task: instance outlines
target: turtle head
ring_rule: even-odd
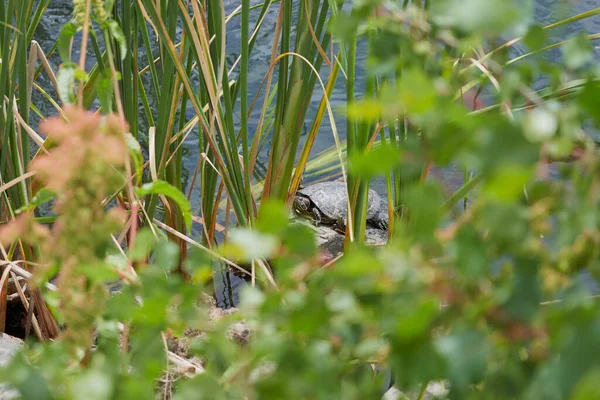
[[[293,205],[294,209],[297,213],[305,215],[310,214],[311,200],[303,196],[296,195],[294,198]]]

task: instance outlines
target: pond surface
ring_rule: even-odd
[[[265,19],[249,61],[249,93],[252,97],[259,90],[260,84],[268,70],[273,36],[272,26],[276,24],[278,5],[274,4]],[[535,0],[532,12],[537,23],[544,25],[600,6],[600,0]],[[72,10],[72,0],[52,0],[35,35],[43,50],[48,52],[54,43],[62,26],[70,19]],[[572,24],[549,31],[549,42],[561,41],[581,31],[592,33],[600,33],[600,16],[595,16]],[[334,142],[328,118],[324,118],[322,126],[314,145],[313,156],[334,146]],[[240,32],[238,16],[228,23],[228,38],[227,51],[231,61],[239,52]],[[197,136],[189,138],[185,144],[186,154],[184,165],[188,171],[193,171],[199,154]],[[366,46],[359,46],[356,70],[358,92],[364,85],[365,72],[364,67],[367,55]],[[321,90],[317,87],[310,105],[303,132],[306,135],[320,101]],[[345,96],[344,81],[339,77],[331,101],[333,108],[344,104]],[[342,140],[345,139],[345,122],[342,115],[336,114],[336,126]],[[254,131],[258,124],[259,112],[254,112],[248,120],[250,133]],[[230,13],[240,4],[240,0],[225,0],[226,13]],[[551,60],[560,59],[560,49],[554,49],[546,53]],[[514,56],[527,52],[522,44],[518,44],[512,48]],[[90,69],[94,65],[95,59],[90,48],[87,65]],[[268,160],[267,149],[264,149],[259,160],[265,164]],[[56,55],[50,59],[52,64],[57,70],[60,60]],[[326,77],[329,69],[324,65],[321,76]],[[194,114],[192,107],[187,110],[189,117]],[[187,178],[185,183],[188,189],[191,183]],[[263,0],[252,0],[253,5]],[[77,45],[73,47],[76,55]],[[462,184],[462,172],[460,172],[460,179]],[[251,26],[255,23],[255,18],[251,22]],[[239,124],[239,114],[236,119]],[[192,196],[197,200],[199,196]],[[296,7],[294,15],[298,12]]]
[[[249,79],[249,92],[252,97],[259,89],[260,83],[268,70],[273,36],[272,28],[276,23],[278,5],[275,4],[267,15],[250,58]],[[536,22],[545,25],[600,6],[600,0],[567,1],[563,0],[534,0],[532,15]],[[72,0],[52,0],[35,35],[43,50],[48,53],[54,43],[62,26],[71,18]],[[550,43],[563,40],[579,32],[596,33],[600,32],[600,16],[596,16],[549,31]],[[240,280],[221,270],[222,279],[216,279],[216,291],[219,302],[224,306],[230,306],[236,302],[237,286],[241,284]],[[199,155],[197,137],[190,136],[184,145],[184,166],[187,172],[184,176],[184,184],[187,190],[192,183],[189,178],[193,172]],[[334,142],[328,118],[324,118],[323,123],[313,148],[312,156],[332,147]],[[239,52],[240,33],[239,18],[233,18],[228,25],[228,59],[234,59]],[[433,172],[442,181],[449,192],[463,185],[463,172],[450,168]],[[359,47],[356,71],[357,81],[357,90],[364,86],[365,76],[364,67],[367,55],[365,47]],[[339,78],[331,99],[334,110],[345,102],[345,91],[343,79]],[[305,136],[319,103],[321,91],[317,88],[309,106],[309,110],[303,131]],[[40,94],[34,92],[34,103],[43,105],[39,107],[46,116],[52,114],[52,107]],[[336,124],[341,140],[345,139],[345,123],[342,116],[336,114]],[[259,112],[255,112],[249,119],[249,129],[252,133],[258,125]],[[239,0],[225,0],[225,7],[228,14],[240,4]],[[192,195],[192,205],[195,210],[199,203],[199,192],[196,188]],[[546,55],[553,61],[561,56],[560,49],[554,49]],[[524,46],[518,44],[512,49],[514,56],[526,53]],[[56,71],[60,63],[59,56],[55,55],[49,59]],[[259,161],[266,165],[269,156],[266,149],[260,154]],[[94,55],[90,52],[87,62],[88,70],[94,65]],[[43,74],[40,78],[43,87],[50,88],[47,78]],[[383,182],[374,182],[373,187],[383,193]],[[328,72],[326,64],[322,71],[322,76],[327,76]],[[196,226],[193,234],[200,235],[200,228]],[[186,113],[191,117],[194,113],[191,107]],[[52,89],[48,89],[52,96],[58,98]],[[251,22],[252,27],[256,20],[256,12]],[[262,2],[253,0],[252,4]],[[34,116],[33,125],[37,122]],[[236,118],[239,124],[239,114]],[[297,6],[294,15],[298,12]]]

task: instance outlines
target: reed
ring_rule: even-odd
[[[536,54],[566,44],[557,42],[496,66],[496,56],[522,39],[516,38],[487,51],[458,52],[451,40],[430,37],[429,2],[403,1],[388,9],[355,8],[338,1],[272,0],[256,4],[244,1],[228,14],[222,0],[175,1],[155,0],[120,1],[101,21],[93,9],[94,25],[84,29],[72,23],[63,30],[53,50],[58,49],[65,63],[56,77],[43,62],[38,66],[26,54],[36,26],[50,1],[3,1],[0,10],[4,23],[0,28],[1,50],[5,68],[0,71],[0,82],[5,108],[0,127],[2,184],[15,182],[2,191],[2,222],[12,218],[17,210],[30,204],[37,191],[34,180],[26,176],[31,141],[43,150],[50,148],[29,125],[30,109],[43,116],[31,101],[31,90],[39,90],[60,110],[59,102],[35,82],[41,72],[49,73],[58,93],[73,95],[61,100],[77,102],[88,108],[100,103],[101,113],[120,112],[129,125],[131,135],[147,157],[142,160],[138,150],[128,183],[106,200],[118,200],[133,213],[128,227],[160,220],[179,235],[168,233],[186,254],[185,237],[191,235],[182,205],[171,196],[150,190],[141,197],[134,189],[146,183],[164,181],[177,191],[183,191],[184,142],[197,135],[198,155],[186,198],[200,205],[196,221],[202,222],[202,243],[214,247],[220,229],[225,236],[231,226],[254,226],[261,199],[273,198],[290,203],[302,179],[333,172],[347,181],[349,204],[348,242],[364,240],[369,178],[348,170],[347,161],[385,147],[399,152],[418,150],[421,174],[415,174],[399,163],[385,173],[392,237],[394,217],[404,219],[409,215],[404,200],[406,188],[425,182],[434,161],[426,144],[427,128],[408,118],[405,111],[346,117],[346,137],[339,138],[336,119],[329,100],[341,72],[348,107],[382,99],[388,87],[396,88],[405,80],[406,67],[369,74],[364,81],[355,75],[359,51],[375,52],[379,35],[389,33],[390,27],[380,23],[381,15],[411,27],[403,32],[404,40],[420,40],[434,46],[433,56],[417,57],[404,48],[399,56],[423,71],[432,71],[444,63],[455,63],[450,72],[457,100],[474,87],[488,86],[501,70]],[[276,15],[270,63],[258,93],[251,93],[248,70],[267,15]],[[337,36],[332,20],[362,15],[371,11],[369,33]],[[311,150],[320,133],[321,121],[328,116],[336,146],[311,160]],[[581,89],[581,81],[558,89],[546,88],[531,94],[541,104]],[[96,64],[88,71],[77,71],[87,53],[72,61],[71,52],[74,38],[96,55]],[[481,179],[465,171],[465,186],[449,198],[465,198]],[[544,27],[545,31],[598,14],[598,8]],[[227,51],[234,30],[240,27],[239,52],[230,63]],[[321,100],[315,116],[306,112],[318,86]],[[500,103],[472,111],[473,115],[507,109]],[[309,135],[303,141],[301,137],[303,123],[310,123]],[[523,109],[528,104],[510,104],[511,113]],[[252,118],[260,121],[253,132],[247,121]],[[268,159],[260,159],[268,145]],[[420,11],[414,15],[407,12],[411,7]],[[136,234],[122,236],[133,241]],[[38,52],[40,61],[49,56]],[[325,64],[329,74],[321,73]]]
[[[2,63],[0,70],[0,188],[0,221],[7,221],[14,218],[20,209],[25,208],[34,200],[31,177],[35,174],[26,173],[31,160],[30,147],[31,141],[41,145],[41,139],[30,126],[31,100],[35,65],[37,61],[35,44],[31,42],[35,30],[50,0],[44,0],[40,2],[12,0],[0,1],[0,51]],[[1,256],[5,260],[0,287],[0,331],[4,331],[9,275],[16,282],[15,269],[26,272],[30,268],[26,262],[23,268],[11,264],[11,260],[19,257],[26,261],[35,261],[36,247],[19,244],[7,248],[1,247]],[[55,337],[58,331],[55,323],[39,291],[29,288],[21,299],[26,310],[32,309],[31,316],[35,321],[35,331],[41,341]],[[33,311],[33,303],[35,303],[35,315]],[[27,293],[29,300],[25,298]]]

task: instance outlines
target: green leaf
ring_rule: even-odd
[[[587,62],[591,61],[593,56],[592,52],[593,48],[591,42],[586,38],[584,34],[580,34],[575,38],[565,43],[562,49],[565,63],[569,69],[576,69],[584,66]]]
[[[346,109],[346,113],[348,118],[352,120],[361,120],[365,122],[377,122],[381,117],[383,110],[383,104],[379,101],[372,99],[363,99],[365,100],[360,100],[348,105]]]
[[[506,247],[521,247],[528,233],[528,214],[523,209],[513,202],[491,202],[483,206],[480,224],[485,227],[490,236],[489,240],[493,242],[495,246],[503,248]]]
[[[409,343],[413,341],[417,338],[426,335],[438,313],[439,308],[435,300],[430,299],[419,304],[416,304],[412,307],[399,312],[395,322],[394,336],[396,340],[405,343]]]
[[[259,233],[260,232],[245,228],[239,228],[231,231],[228,237],[230,245],[236,246],[241,258],[245,261],[251,261],[255,259],[266,258],[272,257],[278,246],[278,241],[276,237],[272,235]]]
[[[410,114],[421,114],[431,110],[435,105],[437,98],[437,94],[432,81],[420,70],[414,68],[404,72],[400,83],[399,98],[401,106]]]
[[[552,138],[558,129],[558,122],[556,116],[546,108],[536,108],[528,113],[524,123],[524,134],[531,142],[538,143],[546,141]]]
[[[361,22],[357,16],[340,13],[338,17],[334,18],[329,26],[334,36],[340,40],[350,40],[357,35],[358,30]]]
[[[458,269],[465,277],[472,278],[485,278],[489,273],[489,266],[492,263],[486,253],[485,243],[475,228],[468,225],[458,231],[454,244],[456,253],[456,265]]]
[[[118,23],[114,20],[108,20],[107,23],[112,36],[118,43],[120,47],[121,60],[124,60],[127,54],[127,44],[126,39],[121,28]]]
[[[213,272],[212,267],[213,257],[207,253],[204,249],[194,247],[189,250],[185,263],[185,268],[190,274],[195,282],[204,283],[212,282]]]
[[[75,63],[69,62],[60,66],[57,76],[59,96],[64,104],[73,104],[76,99],[74,91],[75,87],[75,75],[78,67]]]
[[[514,165],[507,165],[498,168],[484,184],[484,194],[490,198],[501,201],[511,202],[522,196],[524,188],[531,178],[533,174],[533,169]]]
[[[514,286],[512,295],[505,306],[507,313],[512,316],[524,320],[529,320],[536,316],[540,306],[540,302],[543,300],[540,281],[538,274],[538,268],[540,261],[534,258],[520,258],[515,261],[515,271]]]
[[[599,388],[600,376],[600,368],[596,367],[596,368],[589,371],[579,382],[574,389],[570,400],[600,400],[600,392]]]
[[[265,199],[261,205],[257,221],[256,222],[256,226],[258,230],[265,233],[278,234],[282,233],[287,227],[289,223],[289,211],[283,202],[272,199]]]
[[[526,45],[528,46],[531,51],[536,51],[541,49],[545,45],[547,38],[546,31],[539,25],[532,25],[529,29],[523,40]]]
[[[140,196],[144,196],[150,194],[163,195],[169,198],[175,202],[179,208],[185,221],[188,231],[190,230],[192,222],[192,215],[190,203],[182,192],[172,185],[167,182],[161,180],[157,180],[150,183],[148,183],[136,189],[136,193]]]
[[[134,162],[135,170],[136,174],[135,179],[135,185],[139,185],[142,181],[143,169],[143,164],[144,160],[141,151],[141,147],[139,143],[130,133],[126,133],[125,138],[129,151],[129,153]]]
[[[129,250],[129,256],[132,261],[140,261],[146,258],[149,254],[154,245],[157,243],[157,239],[149,228],[144,228],[137,233],[134,247]]]
[[[98,98],[100,102],[101,106],[105,113],[109,113],[112,112],[112,108],[114,87],[113,82],[112,75],[110,70],[106,69],[102,75],[102,77],[98,80],[96,85]]]
[[[126,271],[128,264],[128,258],[123,254],[119,251],[118,251],[113,247],[111,247],[106,250],[105,262],[113,268],[122,271]]]
[[[29,203],[18,209],[15,213],[19,214],[25,211],[29,211],[34,209],[41,205],[46,203],[52,200],[57,197],[56,193],[46,188],[41,188],[43,189],[39,190]]]
[[[380,147],[367,153],[354,153],[349,159],[349,172],[368,179],[383,175],[396,167],[401,165],[402,161],[402,150],[397,147],[387,146],[385,147]]]
[[[241,306],[245,309],[256,309],[260,307],[265,301],[265,294],[256,287],[253,287],[248,285],[244,285],[240,292],[240,302]]]
[[[59,33],[58,40],[58,47],[60,56],[62,60],[66,63],[71,61],[70,54],[71,41],[73,37],[81,28],[76,26],[73,22],[67,22],[61,29]]]
[[[108,264],[102,263],[95,263],[97,264],[86,265],[82,265],[78,266],[78,271],[94,282],[104,282],[113,281],[118,279],[118,275]]]
[[[598,360],[597,356],[600,351],[600,342],[598,339],[600,332],[600,319],[597,311],[597,307],[593,307],[585,311],[575,309],[571,310],[573,317],[563,316],[561,338],[564,338],[560,348],[558,370],[560,379],[559,383],[562,390],[563,398],[575,388],[578,383],[582,385],[576,390],[583,392],[586,385],[589,390],[589,379],[598,374]],[[596,381],[596,390],[597,392],[598,386]],[[595,374],[590,372],[595,370]],[[584,382],[588,381],[587,386]]]
[[[578,98],[578,102],[581,107],[593,118],[596,128],[600,127],[600,108],[598,108],[598,100],[600,97],[600,87],[598,83],[590,80],[585,85]]]
[[[176,266],[178,262],[179,258],[179,247],[175,244],[169,241],[159,241],[155,246],[153,256],[152,265],[157,267],[162,270],[166,272],[171,272]]]
[[[104,0],[104,7],[105,9],[109,14],[112,13],[112,10],[114,6],[115,0]]]
[[[100,369],[92,369],[79,374],[75,377],[70,387],[71,394],[72,398],[85,398],[91,400],[102,400],[110,398],[113,392],[115,382],[112,376]]]
[[[77,67],[75,71],[74,78],[83,83],[87,82],[89,79],[89,77],[86,71],[78,67]]]
[[[409,225],[411,232],[417,240],[421,240],[425,242],[431,242],[434,237],[433,233],[440,223],[441,215],[442,193],[437,185],[430,183],[408,187],[406,195],[406,204],[410,217]]]
[[[486,341],[485,336],[479,332],[473,331],[464,331],[466,332],[455,333],[450,336],[444,337],[437,341],[436,346],[439,352],[444,355],[449,368],[449,376],[456,389],[463,390],[467,389],[468,385],[479,382],[483,378],[486,368],[486,360],[490,351],[489,345]],[[464,398],[461,395],[456,398]]]
[[[8,369],[7,374],[5,375],[3,370],[3,376],[10,376],[13,384],[19,391],[19,395],[24,398],[46,400],[50,400],[56,398],[51,391],[51,387],[48,381],[44,376],[43,371],[32,368],[26,368],[30,365],[29,360],[25,353],[21,353],[16,356],[12,367]]]
[[[472,169],[495,169],[499,166],[504,165],[518,165],[523,167],[534,166],[539,159],[539,145],[533,143],[526,139],[519,126],[512,123],[507,118],[499,118],[492,115],[483,117],[479,122],[481,125],[472,139],[475,145],[473,157],[482,164],[480,165],[474,165]]]
[[[507,28],[516,24],[527,13],[523,13],[523,3],[515,0],[444,0],[440,1],[433,1],[431,5],[431,11],[434,19],[439,25],[453,27],[462,31],[477,32],[487,34],[499,34]]]
[[[345,277],[355,279],[357,284],[368,275],[381,273],[384,269],[384,267],[380,261],[373,257],[372,253],[366,250],[358,248],[352,248],[336,267],[335,272],[342,277]]]
[[[315,255],[317,250],[316,242],[314,236],[314,232],[308,227],[302,224],[293,224],[286,230],[282,238],[286,247],[291,253],[300,255],[306,257],[310,257]]]

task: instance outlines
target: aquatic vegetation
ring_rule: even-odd
[[[387,370],[398,388],[423,398],[431,382],[442,382],[448,398],[593,398],[598,391],[599,309],[594,289],[600,253],[600,164],[594,129],[600,128],[598,72],[593,63],[595,33],[552,41],[547,33],[600,14],[599,7],[545,26],[534,24],[518,1],[332,1],[287,0],[231,3],[221,0],[73,0],[73,18],[63,26],[54,48],[46,54],[30,40],[51,0],[0,2],[1,99],[0,128],[0,188],[1,202],[0,331],[9,298],[21,300],[39,343],[31,342],[0,375],[26,398],[188,398],[369,398],[382,396]],[[344,255],[323,255],[309,225],[290,219],[290,211],[302,179],[333,171],[342,181],[343,201],[329,204],[328,224],[343,219]],[[237,310],[224,312],[205,299],[215,288],[215,272],[226,268],[246,275]],[[253,92],[253,53],[259,45],[271,51],[259,90]],[[387,226],[388,244],[375,248],[364,245],[366,227],[374,220]],[[448,191],[434,174],[458,167],[462,183]],[[384,181],[388,199],[373,210],[371,184]],[[312,158],[314,146],[323,135],[332,135],[335,146]],[[55,108],[47,114],[32,98],[33,89]],[[56,71],[48,61],[55,49],[63,62]],[[559,48],[563,58],[550,61],[544,55]],[[198,147],[193,160],[185,153],[191,144]],[[332,102],[341,87],[344,105]],[[240,49],[232,57],[229,45],[233,40]],[[525,46],[517,56],[512,50],[518,42]],[[40,82],[41,72],[49,76],[50,85]],[[119,284],[108,296],[108,281]]]

